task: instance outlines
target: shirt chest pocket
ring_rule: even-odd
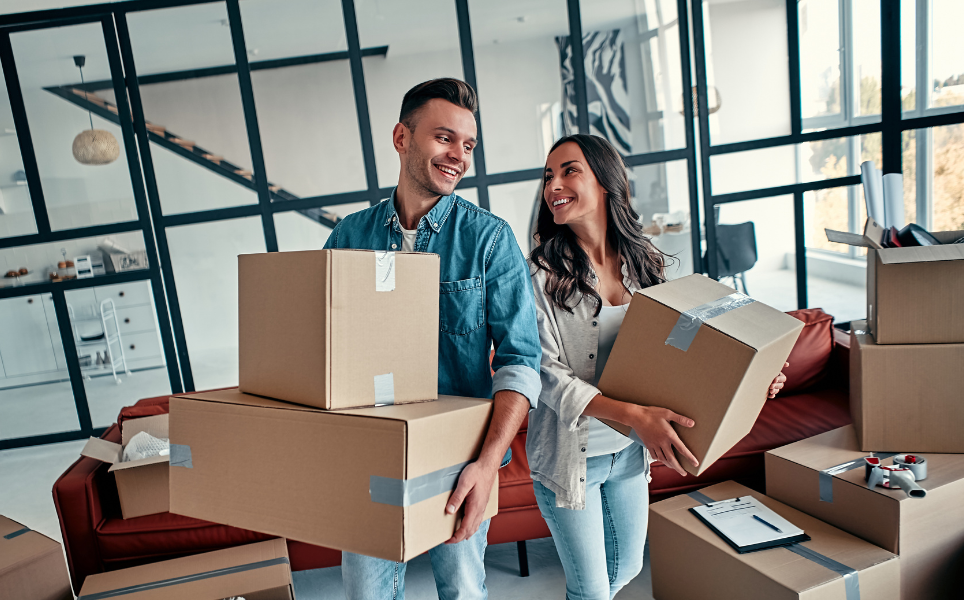
[[[440,283],[440,297],[439,304],[440,330],[446,333],[458,335],[465,335],[480,328],[484,322],[483,300],[481,276],[469,279]]]

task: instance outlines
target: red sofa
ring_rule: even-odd
[[[54,483],[53,494],[75,593],[79,591],[86,575],[263,540],[270,536],[166,513],[123,520],[113,479],[104,464],[82,456]],[[849,339],[832,329],[832,318],[816,308],[790,313],[807,323],[791,357],[786,390],[775,399],[768,400],[751,433],[699,478],[682,477],[660,464],[654,464],[650,501],[654,501],[731,478],[763,491],[763,455],[765,451],[851,423],[848,405]],[[526,421],[512,443],[513,461],[500,472],[499,514],[493,518],[488,537],[491,544],[518,542],[521,575],[528,573],[524,541],[550,536],[536,504],[525,453]],[[293,571],[340,565],[340,552],[289,540],[288,547]],[[118,421],[168,412],[167,396],[145,399],[122,410]],[[120,443],[119,425],[113,425],[101,437]]]

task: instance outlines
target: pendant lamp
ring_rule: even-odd
[[[88,112],[91,129],[80,132],[75,138],[72,145],[73,156],[79,163],[87,165],[105,165],[111,163],[118,158],[120,150],[119,143],[113,134],[105,130],[93,129],[92,118],[88,105]],[[84,90],[85,100],[87,99],[87,92],[84,82],[82,69],[85,64],[85,55],[76,55],[74,59],[75,65],[79,68],[82,86]]]

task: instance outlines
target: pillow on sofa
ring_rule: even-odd
[[[804,322],[805,325],[787,361],[791,365],[783,370],[788,379],[780,394],[793,393],[813,386],[822,380],[834,345],[832,326],[834,318],[818,307],[787,312],[788,314]]]

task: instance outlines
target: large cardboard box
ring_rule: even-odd
[[[356,250],[325,250],[239,255],[239,388],[244,392],[327,409],[335,409],[432,400],[437,398],[439,295],[439,256],[434,254],[377,252]]]
[[[115,571],[87,576],[78,600],[110,598],[119,598],[123,600],[219,600],[243,596],[244,600],[292,600],[294,596],[290,567],[285,540],[277,539]]]
[[[688,510],[701,504],[696,499],[683,494],[651,505],[649,534],[653,595],[657,600],[792,600],[841,600],[852,598],[846,592],[843,575],[782,547],[740,554]],[[897,556],[755,491],[731,481],[701,489],[701,493],[714,500],[752,496],[781,516],[802,529],[812,538],[802,546],[857,571],[860,597],[867,600],[897,600],[900,596],[900,574]]]
[[[73,595],[62,548],[59,543],[15,521],[0,515],[0,598],[23,600],[73,600]]]
[[[853,426],[847,426],[770,451],[765,455],[767,495],[853,534],[900,556],[902,597],[907,600],[952,598],[959,594],[964,581],[964,455],[944,454],[924,454],[928,464],[928,476],[918,484],[928,492],[923,499],[909,498],[902,490],[866,489],[862,458],[869,455],[859,450]],[[821,475],[821,471],[855,460],[861,461],[860,467],[834,475]],[[820,484],[821,477],[825,479],[823,495]]]
[[[879,345],[865,329],[865,322],[857,321],[852,323],[850,358],[850,405],[860,449],[866,451],[964,453],[964,344]]]
[[[700,275],[692,275],[637,292],[632,300],[598,387],[608,397],[637,404],[663,407],[695,420],[694,428],[675,427],[682,441],[701,463],[697,469],[677,454],[680,464],[691,474],[700,475],[749,432],[767,399],[769,385],[781,370],[804,324],[789,315],[737,293],[731,288]],[[686,328],[688,314],[700,313],[707,321]],[[724,312],[722,308],[712,308],[731,299],[740,306]],[[625,434],[629,433],[628,427],[615,423],[608,423]],[[687,329],[693,340],[686,346]]]
[[[136,434],[143,431],[157,438],[168,439],[168,414],[128,420],[122,424],[122,444],[113,443],[103,439],[91,437],[81,452],[82,455],[110,464],[109,472],[114,473],[123,518],[128,519],[153,514],[168,512],[169,506],[169,456],[156,456],[134,461],[122,462],[123,449]]]
[[[492,400],[443,396],[434,402],[347,410],[332,412],[240,393],[237,389],[177,396],[171,398],[171,512],[327,547],[404,562],[451,538],[459,517],[443,511],[463,465],[479,456],[492,412]],[[487,519],[497,512],[497,483],[493,488],[485,513]]]
[[[926,247],[882,248],[880,243],[885,229],[869,218],[862,234],[826,230],[828,240],[867,248],[867,318],[869,329],[879,344],[937,344],[964,343],[964,244],[952,244],[964,236],[964,231],[933,232],[933,236],[944,245]]]

